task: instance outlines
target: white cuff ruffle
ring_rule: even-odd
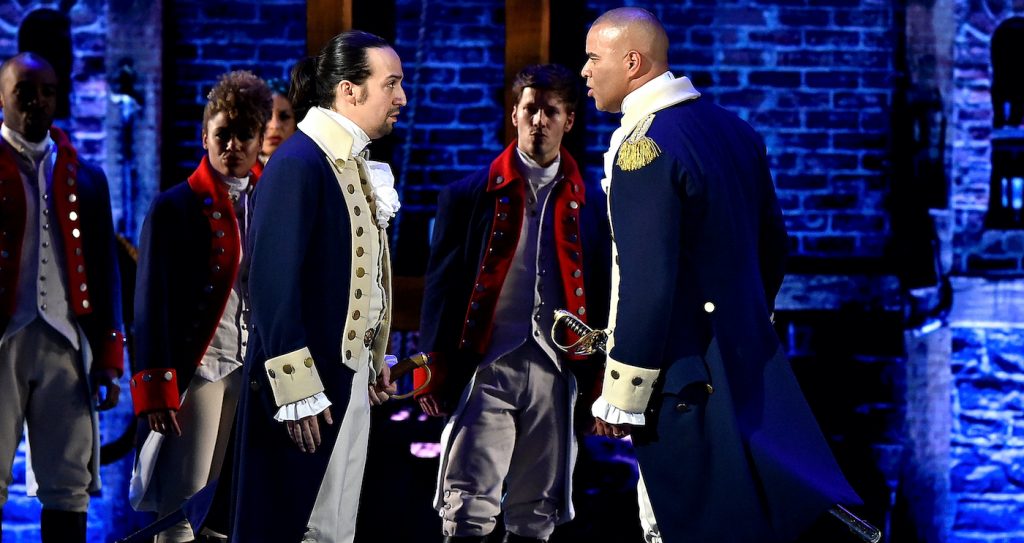
[[[397,213],[401,206],[397,192],[394,188],[395,179],[391,169],[387,163],[367,160],[366,164],[370,175],[370,182],[375,199],[377,210],[376,219],[379,227],[383,229],[387,227],[390,220]]]
[[[332,404],[322,391],[311,397],[281,406],[273,418],[279,422],[290,421],[296,421],[309,416],[317,415],[332,405]]]
[[[645,415],[642,413],[632,413],[624,411],[611,405],[602,397],[598,397],[592,406],[591,410],[591,414],[595,417],[612,424],[628,424],[636,426],[641,426],[645,425]]]

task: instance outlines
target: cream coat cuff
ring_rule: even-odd
[[[591,408],[591,414],[595,417],[612,424],[627,424],[635,426],[642,426],[646,423],[644,414],[629,413],[619,409],[609,404],[603,397],[599,397],[593,404]]]
[[[297,421],[306,417],[318,415],[332,405],[330,401],[324,393],[318,393],[313,396],[299,401],[281,406],[273,418],[279,422],[292,421]]]
[[[324,388],[308,348],[304,348],[267,360],[264,365],[265,371],[273,393],[275,404],[279,407],[285,406],[324,392]]]
[[[661,370],[636,367],[609,359],[606,366],[601,397],[613,407],[629,413],[642,415],[648,404],[653,391],[653,386],[659,375]]]

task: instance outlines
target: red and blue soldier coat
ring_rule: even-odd
[[[144,223],[140,243],[140,255],[135,298],[135,364],[139,369],[130,382],[136,415],[160,409],[180,409],[180,394],[187,388],[215,333],[240,269],[240,233],[234,205],[226,187],[205,156],[189,178],[157,196]],[[250,177],[253,185],[259,177],[253,172]]]
[[[120,286],[108,185],[105,176],[100,169],[79,160],[78,153],[62,130],[53,126],[49,133],[56,146],[56,158],[51,186],[51,196],[63,252],[63,263],[70,308],[75,319],[87,336],[93,356],[92,371],[114,370],[119,376],[123,371],[123,343]],[[26,223],[26,195],[14,152],[6,142],[0,142],[0,335],[6,329],[14,313],[17,301],[21,259]]]
[[[514,140],[488,167],[446,187],[439,196],[430,256],[426,273],[419,348],[432,353],[432,380],[418,395],[437,392],[447,401],[455,401],[490,344],[495,310],[518,244],[524,218],[527,183],[516,166],[516,144]],[[553,189],[548,206],[553,209],[551,217],[563,307],[592,326],[606,326],[609,287],[610,238],[604,194],[596,183],[586,184],[573,157],[563,148],[560,152],[562,178]],[[426,372],[420,368],[414,375],[414,386],[426,383]],[[559,341],[572,343],[578,338],[569,333]],[[553,235],[543,230],[540,235]]]

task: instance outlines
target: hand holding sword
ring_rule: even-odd
[[[562,350],[571,354],[588,355],[598,351],[607,354],[608,330],[594,330],[571,313],[560,309],[554,311],[554,321],[551,332],[551,338],[554,344]],[[878,528],[858,517],[841,505],[837,504],[828,510],[829,514],[845,524],[849,530],[868,543],[878,543],[881,539],[882,534]],[[595,417],[594,434],[620,438],[629,434],[630,425],[614,425]],[[556,331],[559,326],[564,326],[581,338],[570,345],[561,345],[556,338]]]

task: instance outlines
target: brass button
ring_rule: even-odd
[[[289,364],[285,364],[282,368],[282,369],[286,375],[290,375],[295,372],[294,371],[294,367],[293,366]]]
[[[361,227],[357,227],[356,231],[356,235],[358,236],[362,236],[364,232],[364,231],[363,227],[359,226]]]
[[[314,363],[312,358],[311,357],[307,357],[304,361],[304,363],[305,367],[310,368],[312,367]]]
[[[709,395],[713,394],[714,393],[714,389],[712,385],[710,384],[706,384],[706,390]]]
[[[583,272],[579,269],[575,269],[572,274],[573,278],[577,278],[581,277],[582,273]]]
[[[361,314],[359,310],[355,310],[352,314],[352,318],[357,320],[360,318]]]
[[[356,206],[353,211],[353,212],[355,216],[359,216],[361,215],[361,211],[360,207]]]
[[[642,378],[638,376],[639,377],[634,377],[631,382],[634,386],[638,387],[642,385],[643,384],[643,380]]]
[[[274,370],[270,369],[267,372],[270,378],[276,378],[276,374]]]
[[[354,293],[354,297],[357,299],[359,299],[362,297],[362,293],[361,289],[356,289]]]
[[[347,338],[350,340],[354,340],[357,334],[356,333],[354,330],[350,330],[347,335]]]
[[[170,371],[168,371],[164,373],[163,377],[165,381],[171,381],[173,377],[173,373]]]
[[[361,247],[357,247],[356,251],[356,255],[359,257],[363,256],[364,252],[365,252],[363,248]]]
[[[360,278],[364,276],[365,274],[365,269],[361,267],[358,267],[356,271],[356,276]]]
[[[345,355],[346,359],[351,359],[352,357],[352,351],[350,350],[346,350]]]
[[[610,373],[611,378],[616,380],[619,379],[620,375],[618,371],[614,370],[613,369]]]
[[[583,294],[583,289],[581,288],[576,288],[574,292],[576,296],[582,296]]]
[[[347,189],[350,194],[354,194],[355,190],[355,189],[354,185],[350,184],[347,187]]]

